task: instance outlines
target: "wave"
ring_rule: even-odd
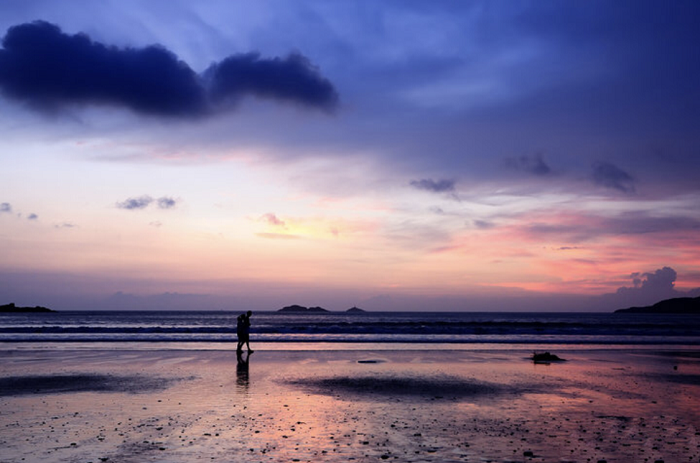
[[[257,327],[251,332],[255,334],[323,334],[412,335],[529,335],[545,334],[552,335],[611,335],[670,336],[691,336],[699,334],[697,327],[677,324],[665,325],[646,323],[631,325],[610,324],[606,325],[582,323],[512,322],[386,322],[368,322],[356,323],[347,322],[343,323],[319,323],[283,326],[264,324]],[[230,326],[102,326],[98,325],[80,326],[67,326],[53,325],[49,326],[0,326],[0,336],[7,334],[121,334],[125,335],[140,334],[210,334],[235,335],[236,329]]]
[[[261,342],[368,342],[433,343],[495,343],[508,342],[529,343],[546,342],[569,343],[695,343],[700,341],[700,317],[617,316],[612,314],[535,314],[375,313],[359,315],[331,314],[307,316],[266,313],[256,313],[251,338]],[[4,316],[0,318],[0,342],[59,342],[63,341],[98,342],[236,342],[235,318],[238,313],[226,312],[70,312],[57,314]]]

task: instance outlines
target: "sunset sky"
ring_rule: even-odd
[[[342,311],[354,305],[370,310],[571,311],[616,309],[684,295],[700,296],[700,2],[694,1],[281,1],[21,1],[0,2],[0,304],[43,305],[57,309],[233,309],[274,310],[293,303]]]

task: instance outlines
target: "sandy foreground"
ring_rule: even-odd
[[[183,462],[206,461],[243,462],[346,461],[457,462],[514,461],[579,462],[696,462],[700,460],[700,350],[648,348],[607,351],[603,349],[556,351],[567,362],[535,365],[526,358],[532,353],[525,349],[468,351],[450,350],[260,351],[239,360],[232,350],[134,350],[124,347],[117,349],[0,349],[0,462]]]

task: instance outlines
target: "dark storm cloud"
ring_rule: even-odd
[[[224,100],[236,100],[248,95],[328,110],[336,106],[338,97],[333,85],[319,74],[306,57],[295,53],[286,58],[263,59],[257,54],[233,55],[209,67],[205,77],[200,76],[174,54],[165,48],[157,45],[140,48],[120,48],[93,41],[85,34],[64,34],[58,26],[41,21],[12,26],[3,39],[0,54],[0,90],[7,97],[28,103],[32,107],[51,111],[70,105],[103,104],[126,107],[138,113],[162,116],[186,116],[195,117],[208,114]]]
[[[422,190],[438,193],[447,192],[453,192],[455,189],[455,182],[451,180],[444,179],[440,180],[424,179],[419,180],[411,180],[410,185],[417,189]]]
[[[229,99],[235,101],[248,94],[283,101],[291,102],[306,106],[331,110],[335,108],[338,102],[338,96],[331,82],[322,77],[307,58],[297,53],[291,54],[286,58],[262,59],[258,53],[248,53],[229,57],[217,64],[212,65],[204,74],[211,84],[211,95],[216,101]]]
[[[595,184],[608,188],[614,189],[626,193],[635,193],[635,181],[633,177],[612,163],[604,162],[598,162],[593,165],[593,172],[592,179]]]
[[[200,113],[204,110],[204,93],[198,82],[197,76],[187,65],[163,47],[153,46],[139,49],[110,47],[94,41],[84,34],[70,35],[63,33],[58,26],[41,21],[11,27],[2,41],[4,49],[0,51],[0,85],[5,95],[41,108],[56,109],[66,104],[111,104],[122,105],[137,112],[162,115],[184,115]]]
[[[541,154],[530,156],[525,155],[518,157],[507,158],[505,162],[507,167],[511,169],[524,172],[535,175],[542,176],[551,173],[551,168],[545,163]]]
[[[147,195],[134,198],[128,198],[127,200],[117,203],[117,207],[121,209],[131,210],[135,210],[144,209],[150,205],[154,200],[153,198]]]

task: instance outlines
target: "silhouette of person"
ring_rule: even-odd
[[[248,352],[249,354],[255,352],[250,348],[249,341],[249,336],[251,323],[250,321],[250,317],[252,314],[252,310],[238,316],[237,321],[237,335],[238,339],[237,352],[241,352],[244,344],[247,346]]]

